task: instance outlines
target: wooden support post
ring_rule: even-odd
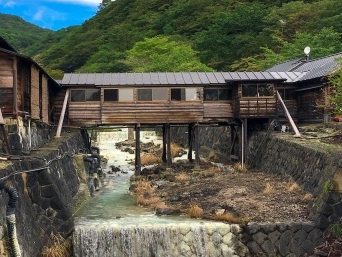
[[[167,148],[166,150],[167,146],[167,141],[166,132],[167,128],[166,130],[166,126],[167,125],[163,124],[162,131],[162,141],[163,139],[162,145],[163,143],[162,148],[162,159],[163,163],[166,163],[167,161]]]
[[[247,152],[248,146],[248,132],[247,123],[248,123],[247,119],[243,119],[243,125],[242,123],[243,131],[243,161],[242,165],[244,165],[247,159],[247,154],[248,150]]]
[[[199,127],[197,123],[194,128],[195,138],[195,165],[198,166],[200,165],[200,150],[199,133]]]
[[[193,132],[192,134],[193,129],[193,125],[191,124],[189,124],[188,129],[188,160],[189,162],[193,162],[192,151],[193,153]]]
[[[135,153],[135,175],[140,175],[141,173],[141,160],[140,151],[141,153],[140,144],[140,124],[137,124],[135,127],[135,138],[136,142]]]
[[[56,136],[58,139],[61,135],[61,133],[64,120],[66,110],[68,101],[69,100],[69,96],[70,90],[68,89],[67,88],[64,100],[62,109],[60,117],[58,126]]]
[[[295,137],[301,137],[301,135],[299,131],[290,114],[285,104],[278,91],[276,91],[277,97],[281,104],[286,115],[286,116],[290,123],[292,128],[295,133]]]
[[[166,139],[167,143],[167,167],[171,167],[172,163],[171,145],[171,129],[170,124],[167,124],[166,127],[167,141]]]
[[[13,79],[13,110],[16,117],[18,114],[18,79],[17,62],[17,57],[15,57],[14,56],[12,65]],[[21,91],[20,94],[21,96]]]

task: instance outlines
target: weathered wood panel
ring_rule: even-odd
[[[204,103],[204,118],[230,118],[234,116],[233,109],[233,101],[229,102],[221,102],[223,103],[210,102]]]
[[[292,117],[292,118],[296,119],[297,115],[297,104],[296,100],[284,100],[284,102],[286,106]],[[277,105],[277,114],[281,117],[286,117],[285,113],[280,102],[278,100]]]
[[[40,119],[39,97],[39,71],[33,64],[31,67],[31,118],[34,119]]]
[[[43,122],[48,123],[49,123],[49,97],[48,82],[48,78],[44,75],[43,74],[42,81],[42,118]]]
[[[178,123],[199,122],[203,120],[203,104],[200,102],[154,102],[148,103],[118,103],[110,104],[104,103],[102,106],[102,124],[124,124],[143,123],[147,124]]]
[[[54,124],[58,124],[62,108],[66,90],[65,88],[64,88],[60,90],[54,95],[53,96],[51,100],[52,104],[50,111],[53,114],[51,115],[52,121],[50,121]],[[65,112],[64,124],[68,124],[68,113],[69,105],[68,103],[66,114]]]
[[[13,56],[12,58],[9,54],[1,53],[0,51],[0,88],[12,88],[13,86]]]
[[[240,117],[270,117],[276,115],[277,109],[277,102],[275,98],[262,98],[258,97],[260,98],[241,98],[239,102],[239,111]]]
[[[11,88],[0,88],[0,107],[4,116],[8,116],[13,114],[13,89]]]
[[[69,102],[69,108],[68,112],[69,116],[70,124],[75,124],[83,126],[86,125],[93,125],[101,123],[101,106],[100,102]]]
[[[297,93],[298,104],[298,108],[297,117],[299,121],[304,122],[315,122],[322,121],[324,116],[324,106],[327,100],[327,97],[323,88],[318,88],[316,89],[309,90],[305,91],[302,91]]]

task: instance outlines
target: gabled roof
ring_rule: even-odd
[[[328,76],[335,71],[340,67],[339,59],[342,58],[342,53],[337,53],[332,55],[316,59],[309,60],[309,61],[302,59],[291,60],[274,66],[266,70],[270,72],[300,72],[305,73],[301,78],[296,81],[302,81],[314,79]]]
[[[299,72],[155,72],[151,73],[66,73],[63,78],[61,84],[65,86],[91,85],[94,86],[107,86],[144,85],[225,85],[230,82],[234,82],[238,81],[245,82],[249,82],[286,81],[291,82],[302,76],[303,74]]]

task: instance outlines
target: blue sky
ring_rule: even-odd
[[[0,13],[4,13],[16,15],[21,17],[25,20],[41,27],[56,30],[73,25],[78,25],[82,23],[86,20],[95,15],[98,6],[101,0],[0,0]]]

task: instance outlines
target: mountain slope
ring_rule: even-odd
[[[30,51],[40,40],[45,38],[53,34],[53,32],[49,30],[41,28],[32,24],[27,22],[21,18],[13,15],[4,14],[0,14],[0,35],[10,42],[16,49],[24,53],[32,53],[32,50]]]
[[[306,38],[319,33],[327,27],[338,36],[342,31],[342,0],[318,0],[302,1],[280,0],[164,0],[116,0],[100,11],[93,18],[81,25],[54,32],[46,31],[47,35],[37,38],[34,34],[29,40],[37,42],[27,47],[21,44],[20,49],[32,56],[53,74],[60,74],[64,72],[84,71],[89,72],[113,72],[132,71],[125,63],[126,54],[135,44],[147,37],[153,37],[159,35],[166,35],[175,41],[190,44],[197,53],[203,63],[217,70],[230,70],[234,67],[250,67],[249,58],[263,55],[265,47],[278,54],[287,42],[293,42],[304,37],[297,37],[298,33],[311,33]],[[297,57],[302,55],[302,49],[308,44],[307,40],[298,43],[291,56]],[[20,43],[20,32],[11,38]],[[252,59],[255,69],[262,67]],[[245,60],[246,64],[234,65],[241,60]],[[313,57],[317,57],[313,48]],[[328,52],[332,50],[327,46]]]

